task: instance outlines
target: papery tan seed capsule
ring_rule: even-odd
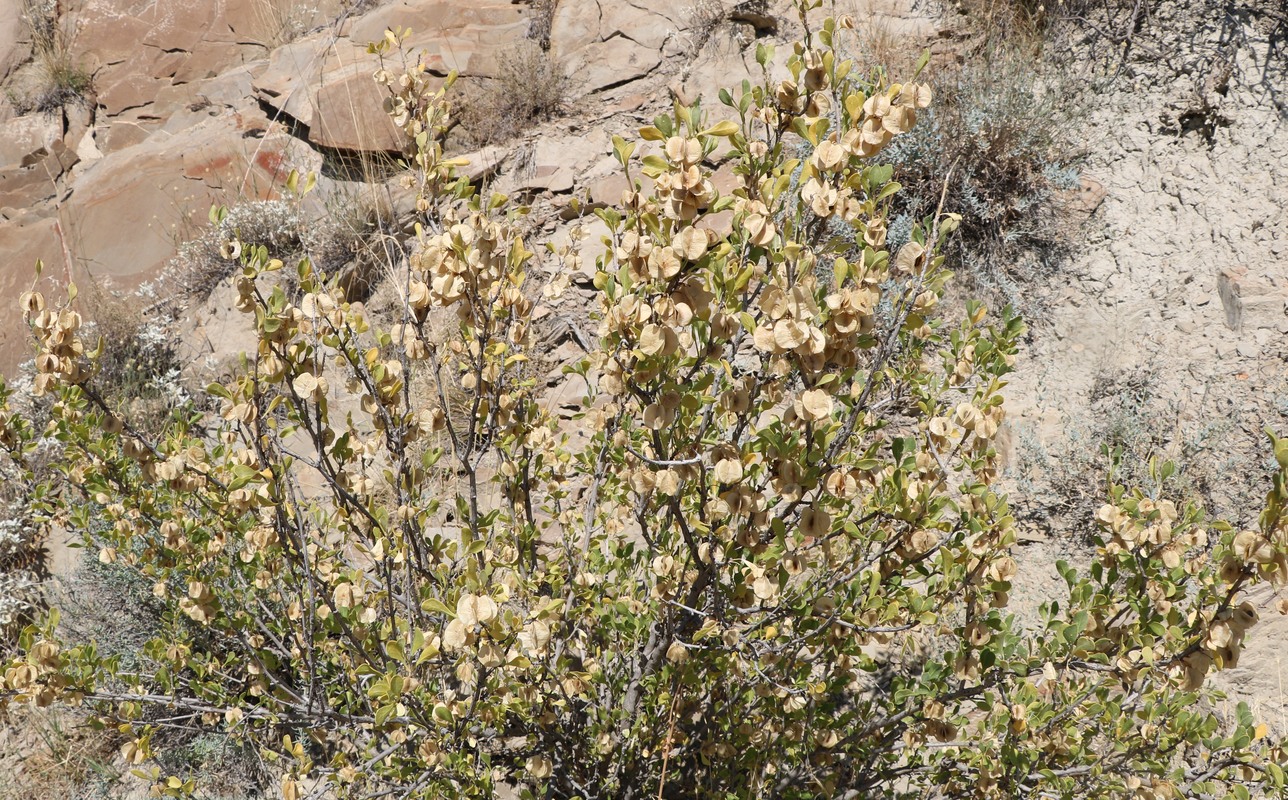
[[[42,293],[35,291],[29,291],[23,293],[20,297],[20,305],[24,312],[25,318],[30,319],[32,315],[36,314],[44,310],[45,306],[45,301]]]

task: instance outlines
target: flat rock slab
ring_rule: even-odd
[[[156,276],[174,255],[178,244],[188,233],[205,225],[211,203],[273,195],[286,176],[290,137],[281,134],[267,138],[243,137],[237,115],[226,115],[198,125],[178,136],[156,135],[132,147],[103,156],[85,169],[68,199],[59,206],[59,216],[73,264],[96,278],[126,289]]]
[[[494,77],[506,50],[526,33],[527,25],[523,8],[507,2],[468,2],[464,0],[439,0],[435,2],[401,2],[383,6],[353,22],[342,36],[326,31],[275,50],[252,84],[258,98],[306,128],[308,141],[319,147],[339,150],[384,152],[400,150],[402,138],[384,113],[382,91],[371,79],[381,62],[365,51],[368,42],[381,40],[387,28],[410,28],[412,32],[405,42],[404,51],[409,58],[419,58],[432,75],[445,76],[452,71],[475,77]],[[401,55],[393,55],[390,69],[400,68]]]
[[[32,114],[10,119],[0,125],[0,167],[16,166],[26,157],[39,150],[48,148],[61,139],[62,133],[60,120],[54,114]]]
[[[21,18],[23,5],[22,0],[1,0],[0,5],[0,74],[6,74],[20,62],[27,52],[27,47],[23,44],[24,34],[24,25]]]
[[[662,63],[664,46],[677,35],[677,22],[664,14],[660,3],[653,9],[646,3],[588,1],[584,2],[564,2],[557,6],[552,22],[550,38],[552,54],[565,65],[578,93],[599,91],[634,81],[650,73]]]

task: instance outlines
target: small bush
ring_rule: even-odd
[[[533,0],[530,2],[529,25],[525,36],[530,40],[536,42],[542,51],[550,51],[550,39],[555,14],[559,0]]]
[[[229,207],[225,216],[204,230],[196,237],[179,245],[178,252],[168,271],[168,279],[174,283],[179,291],[200,300],[205,298],[237,269],[236,260],[229,257],[228,243],[236,238],[246,246],[263,246],[275,257],[284,259],[300,253],[305,248],[310,229],[301,217],[297,204],[284,200],[260,200],[240,203]]]
[[[454,113],[468,146],[481,147],[509,141],[537,123],[554,118],[560,114],[570,83],[563,66],[535,41],[524,40],[517,43],[507,58],[499,66],[497,75],[465,90]]]
[[[1066,10],[1065,0],[1051,0],[1049,10],[1047,0],[950,0],[944,4],[965,17],[971,30],[982,37],[990,45],[1006,44],[1013,47],[1022,46],[1033,54],[1040,50],[1042,41],[1053,25],[1061,19]],[[1074,0],[1080,4],[1084,0]]]
[[[366,300],[381,280],[390,275],[403,254],[397,222],[388,195],[378,188],[371,188],[360,184],[353,191],[335,191],[323,201],[325,209],[319,219],[310,224],[303,250],[315,268],[335,282],[338,288],[349,301]]]
[[[324,211],[315,219],[304,216],[297,200],[281,199],[245,202],[229,207],[223,217],[181,245],[164,278],[182,294],[201,302],[218,286],[240,269],[236,258],[230,258],[229,244],[236,239],[239,247],[262,247],[273,257],[294,265],[300,258],[309,258],[314,268],[340,283],[346,297],[364,299],[401,256],[390,202],[377,190],[340,190],[323,199]],[[293,279],[287,274],[285,288],[294,291]]]
[[[44,580],[47,576],[45,538],[47,533],[34,521],[29,504],[20,494],[18,485],[6,482],[0,498],[0,653],[16,643],[17,633],[34,619],[44,603]],[[18,476],[8,475],[0,468],[0,477],[12,479]]]
[[[959,235],[950,247],[963,268],[968,290],[1031,310],[1018,288],[1023,282],[1053,267],[1072,245],[1066,199],[1078,185],[1082,154],[1073,139],[1068,95],[1058,83],[1044,87],[1033,66],[1013,50],[998,50],[980,60],[942,71],[932,82],[941,101],[929,110],[915,131],[894,144],[889,153],[904,189],[891,210],[890,234],[896,245],[906,241],[912,222],[934,211],[943,196],[945,208],[964,215]]]
[[[174,338],[169,329],[175,322],[172,310],[165,304],[139,294],[120,295],[96,288],[89,291],[83,306],[86,310],[86,330],[93,340],[103,342],[103,354],[98,363],[97,383],[107,401],[128,417],[143,422],[149,431],[157,429],[172,410],[191,399],[181,381],[181,368]]]
[[[1222,715],[1209,674],[1235,665],[1259,614],[1248,593],[1288,583],[1288,441],[1269,437],[1278,463],[1256,527],[1240,531],[1149,487],[1111,486],[1096,513],[1095,560],[1089,567],[1058,566],[1066,590],[1029,625],[1008,608],[1017,565],[1011,501],[997,490],[1005,389],[1025,326],[1010,310],[940,302],[951,275],[942,249],[961,218],[934,212],[893,252],[886,237],[887,201],[900,190],[880,156],[932,102],[929,87],[848,71],[836,51],[855,22],[843,16],[808,31],[774,82],[771,47],[758,48],[765,81],[721,92],[724,120],[678,104],[638,132],[655,150],[618,136],[613,151],[633,188],[598,213],[611,243],[594,265],[599,338],[575,364],[581,437],[546,402],[527,365],[546,350],[537,337],[540,265],[521,225],[527,210],[461,181],[443,151],[445,90],[414,61],[375,73],[408,146],[420,230],[387,318],[342,298],[302,264],[299,297],[288,297],[264,249],[240,247],[237,303],[258,341],[233,375],[208,389],[219,411],[174,416],[154,438],[123,429],[97,396],[78,315],[32,291],[19,299],[41,350],[32,393],[53,398],[47,430],[66,444],[57,466],[36,483],[39,512],[77,535],[102,562],[137,572],[162,606],[161,630],[132,665],[102,653],[50,615],[22,631],[19,651],[4,661],[0,704],[75,702],[130,738],[122,750],[159,795],[189,797],[198,790],[157,734],[167,723],[241,741],[273,762],[281,798],[530,798],[929,798],[1285,797],[1284,750],[1246,706]],[[3,427],[4,455],[26,470],[35,432],[22,421]],[[707,157],[727,145],[739,179],[734,192],[717,197]],[[384,59],[400,39],[394,33],[372,49]],[[0,382],[0,409],[14,399]]]
[[[115,763],[123,737],[111,729],[96,729],[83,725],[64,709],[45,709],[31,708],[8,719],[13,731],[21,731],[21,738],[7,740],[9,748],[17,744],[21,751],[21,767],[9,772],[0,767],[0,800],[108,800],[118,797],[123,770]],[[17,753],[5,754],[14,761]]]
[[[691,57],[696,55],[730,18],[722,0],[695,0],[692,5],[684,6],[683,15],[688,33],[687,49]]]

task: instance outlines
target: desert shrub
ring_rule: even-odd
[[[500,64],[496,75],[464,90],[456,115],[467,144],[478,147],[502,143],[514,138],[534,125],[559,116],[570,85],[564,66],[536,41],[524,40],[517,43],[507,59]]]
[[[122,772],[114,763],[121,742],[119,736],[109,730],[93,730],[78,724],[65,708],[43,709],[29,708],[7,720],[14,730],[22,731],[21,738],[9,740],[10,748],[17,744],[22,751],[20,768],[0,770],[0,800],[107,800],[115,795],[112,789],[119,789]]]
[[[944,5],[964,17],[973,32],[983,36],[991,43],[1023,43],[1028,46],[1040,47],[1041,41],[1054,25],[1058,24],[1066,14],[1074,10],[1072,5],[1066,6],[1065,0],[1059,0],[1049,5],[1041,0],[954,0]],[[1082,6],[1084,0],[1072,0],[1075,5]]]
[[[893,208],[889,231],[896,244],[906,240],[910,226],[945,199],[945,207],[963,214],[960,233],[949,246],[953,259],[962,265],[968,289],[1033,310],[1023,300],[1020,285],[1057,265],[1073,245],[1073,225],[1066,203],[1078,185],[1081,153],[1073,138],[1068,96],[1054,78],[1035,79],[1033,62],[1013,50],[1003,49],[940,72],[933,85],[943,101],[929,110],[915,132],[893,144],[888,158],[898,168],[903,189]]]
[[[199,234],[181,244],[163,282],[173,285],[179,293],[201,301],[241,269],[229,246],[262,248],[273,258],[292,262],[307,256],[319,271],[340,282],[350,299],[362,299],[401,255],[391,206],[386,196],[375,189],[345,189],[342,184],[322,202],[325,210],[318,219],[302,213],[298,195],[284,199],[246,201],[221,210]],[[294,292],[294,285],[288,281],[287,289]]]
[[[51,465],[60,462],[60,446],[55,440],[42,434],[50,418],[50,405],[45,398],[31,397],[32,380],[29,375],[19,375],[4,388],[17,394],[0,411],[0,430],[21,432],[0,434],[10,445],[16,441],[15,436],[28,441],[27,451],[20,462],[0,455],[0,652],[12,651],[23,628],[36,619],[45,606],[45,582],[48,576],[46,544],[50,530],[39,519],[37,492],[43,476],[47,477]]]
[[[330,194],[323,203],[325,209],[320,218],[311,223],[307,242],[303,252],[320,272],[330,277],[347,300],[366,300],[378,283],[390,275],[403,256],[400,231],[392,206],[385,192],[359,184],[355,189],[338,189]]]
[[[36,613],[43,605],[43,582],[47,573],[44,542],[46,531],[34,523],[29,505],[21,494],[21,484],[7,482],[0,492],[0,650],[6,649],[14,644],[20,630],[35,619]],[[4,467],[0,465],[0,477],[19,477],[7,475]]]
[[[694,0],[693,4],[684,6],[683,16],[688,33],[687,50],[690,55],[695,57],[729,19],[728,11],[720,0]]]
[[[1008,612],[1015,519],[996,485],[1004,387],[1024,325],[974,302],[951,314],[939,302],[949,279],[943,247],[961,221],[954,213],[929,213],[895,252],[885,246],[893,173],[879,158],[931,103],[929,87],[859,75],[835,50],[854,25],[847,17],[807,31],[786,62],[790,79],[722,92],[728,120],[680,105],[639,131],[649,150],[618,137],[613,150],[634,187],[618,206],[598,210],[611,243],[595,266],[599,341],[569,372],[587,376],[579,445],[543,404],[523,365],[534,357],[535,256],[516,227],[523,210],[502,196],[480,197],[443,156],[444,94],[412,59],[377,72],[393,119],[405,132],[420,229],[391,320],[335,296],[302,261],[298,303],[272,277],[285,267],[263,247],[239,247],[238,304],[259,338],[238,374],[208,388],[222,408],[206,418],[177,416],[155,437],[133,435],[93,393],[77,315],[31,291],[21,299],[42,351],[32,392],[54,397],[51,430],[68,444],[59,472],[32,492],[42,517],[80,534],[102,562],[137,570],[162,602],[164,633],[142,646],[146,659],[132,669],[47,620],[24,630],[21,652],[4,663],[5,702],[77,702],[130,738],[122,753],[162,796],[194,793],[192,779],[162,770],[157,718],[250,743],[275,762],[282,797],[492,797],[506,785],[522,797],[1083,797],[1284,794],[1283,752],[1244,706],[1229,720],[1218,714],[1206,675],[1235,663],[1258,613],[1244,592],[1288,574],[1288,442],[1271,439],[1279,467],[1257,528],[1238,532],[1160,494],[1158,487],[1110,487],[1091,568],[1059,567],[1068,590],[1028,630]],[[704,160],[727,141],[742,181],[732,195],[716,196]],[[20,469],[33,442],[29,425],[6,426],[6,453]],[[828,230],[839,219],[865,244],[853,258]],[[710,218],[728,209],[733,230],[715,234]],[[455,325],[441,342],[430,329],[447,316]],[[396,33],[371,49],[389,60]]]
[[[247,201],[231,206],[219,217],[212,215],[211,225],[193,238],[180,244],[176,257],[170,266],[169,277],[182,292],[203,300],[222,282],[229,278],[237,269],[236,261],[230,257],[229,241],[236,240],[252,247],[263,247],[276,258],[288,258],[301,254],[306,245],[310,229],[297,204],[285,199]]]
[[[79,304],[85,313],[86,340],[101,348],[101,354],[96,363],[96,386],[108,404],[149,432],[158,430],[173,410],[186,404],[191,398],[181,378],[182,369],[177,348],[178,343],[169,330],[175,321],[175,313],[168,303],[158,301],[147,293],[117,293],[95,286]]]

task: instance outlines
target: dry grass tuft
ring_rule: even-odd
[[[516,44],[509,60],[502,63],[495,78],[464,90],[455,115],[468,146],[481,147],[509,141],[534,125],[558,116],[561,112],[570,84],[563,66],[535,41],[525,40]]]
[[[139,294],[117,294],[92,284],[82,293],[82,307],[92,343],[101,337],[103,346],[95,382],[104,399],[149,432],[160,429],[172,410],[189,398],[181,383],[181,368],[170,326],[174,323],[173,311],[165,304]]]
[[[176,257],[169,269],[179,292],[201,301],[238,269],[237,261],[224,257],[225,243],[236,236],[244,246],[264,246],[272,256],[285,260],[304,251],[311,230],[299,213],[297,204],[284,200],[254,200],[230,206],[227,214],[220,223],[201,230],[197,236],[179,245]]]
[[[694,4],[685,7],[683,16],[688,33],[688,50],[691,55],[696,55],[716,34],[729,18],[728,12],[721,0],[695,0]]]
[[[23,0],[20,16],[30,36],[31,61],[15,72],[5,93],[17,114],[54,111],[70,105],[85,103],[92,90],[92,77],[76,63],[71,54],[70,37],[59,19],[57,4],[51,0]]]
[[[0,762],[0,800],[92,800],[109,797],[112,789],[120,783],[123,772],[114,765],[121,737],[112,729],[94,730],[58,710],[25,707],[15,710],[7,721],[12,729],[21,732],[21,745],[5,757],[10,763]]]
[[[327,198],[322,216],[314,225],[314,231],[307,241],[311,263],[341,289],[345,298],[351,301],[366,301],[378,284],[392,273],[403,254],[398,235],[398,220],[388,196],[377,184],[360,184],[352,191],[339,192]]]

